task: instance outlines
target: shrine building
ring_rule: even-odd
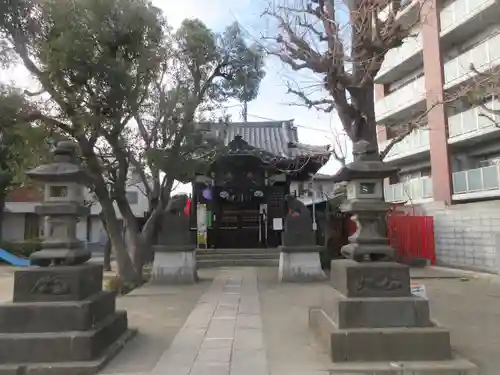
[[[291,181],[308,181],[330,158],[329,146],[311,146],[299,142],[297,128],[292,121],[274,121],[268,122],[223,123],[202,123],[195,125],[205,139],[215,139],[224,142],[224,152],[218,154],[201,173],[196,173],[192,180],[191,221],[191,229],[197,232],[198,246],[210,248],[242,248],[275,247],[281,245],[281,232],[286,211],[284,195],[289,194]]]

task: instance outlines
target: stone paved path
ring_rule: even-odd
[[[257,276],[254,268],[246,269],[229,269],[220,271],[208,291],[203,295],[172,343],[170,347],[159,360],[152,373],[166,375],[268,375],[269,373],[263,338],[261,314],[257,285]]]

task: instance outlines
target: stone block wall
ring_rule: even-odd
[[[497,260],[499,250],[496,245],[496,239],[500,233],[500,200],[459,204],[448,207],[435,203],[419,206],[419,214],[434,216],[434,222],[436,257],[438,265],[461,268],[492,273],[500,273],[500,265]]]

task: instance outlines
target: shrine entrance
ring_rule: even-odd
[[[265,243],[265,239],[263,235],[262,226],[262,222],[258,204],[250,204],[222,204],[220,208],[220,216],[217,222],[217,227],[215,243],[215,248],[252,248],[263,247]]]

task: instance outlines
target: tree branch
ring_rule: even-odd
[[[306,107],[310,109],[313,108],[323,111],[326,113],[332,112],[335,108],[335,103],[332,99],[328,99],[312,100],[308,98],[306,94],[302,91],[293,89],[288,85],[288,93],[291,93],[299,97],[304,103]],[[324,105],[329,105],[325,108],[320,106]]]

